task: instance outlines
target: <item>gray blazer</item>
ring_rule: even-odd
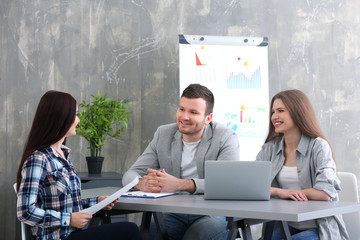
[[[182,135],[178,130],[177,123],[160,126],[155,133],[153,139],[143,153],[132,166],[124,175],[122,180],[124,185],[128,184],[134,177],[146,175],[148,168],[157,169],[165,169],[166,172],[178,178],[181,176],[182,140]],[[198,147],[195,157],[199,179],[193,179],[196,186],[196,190],[194,194],[204,193],[204,161],[209,160],[240,160],[240,149],[237,135],[233,130],[221,124],[214,122],[212,122],[206,126],[201,140]]]

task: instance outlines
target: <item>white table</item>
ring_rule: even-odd
[[[272,199],[269,201],[244,201],[222,200],[204,200],[203,195],[198,195],[181,194],[157,199],[139,198],[121,198],[113,208],[130,211],[137,211],[154,213],[169,212],[173,213],[192,214],[220,216],[260,220],[296,221],[302,221],[342,214],[360,211],[360,204],[353,202],[330,202],[318,201],[298,202],[290,200]],[[119,189],[112,187],[104,187],[106,188],[91,189],[82,191],[82,198],[87,197],[101,195],[110,195]]]

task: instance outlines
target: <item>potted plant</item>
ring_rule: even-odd
[[[112,100],[112,98],[107,98],[106,94],[102,97],[98,89],[97,96],[91,95],[93,99],[89,104],[85,100],[78,105],[80,107],[78,116],[80,121],[77,127],[77,134],[83,136],[89,143],[90,157],[86,157],[89,174],[100,174],[104,158],[101,155],[101,151],[107,138],[120,137],[122,133],[128,127],[127,122],[129,118],[130,111],[128,111],[130,107],[127,100],[123,99],[119,100]]]

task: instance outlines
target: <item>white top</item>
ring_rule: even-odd
[[[279,183],[281,188],[286,189],[297,190],[301,190],[298,177],[297,168],[296,166],[294,167],[283,166],[278,175],[277,174],[277,179]],[[315,222],[315,220],[307,220],[309,221],[298,222],[294,222],[288,221],[288,225],[295,228],[299,230],[304,230],[308,229],[317,228],[317,226]]]
[[[199,177],[197,170],[196,162],[194,159],[197,149],[201,139],[199,141],[195,142],[186,142],[183,140],[182,156],[181,165],[181,178],[186,179],[200,178]]]
[[[285,189],[300,190],[301,188],[299,182],[297,171],[297,167],[296,166],[294,167],[283,166],[278,175],[277,176],[277,180],[279,183],[281,188]]]

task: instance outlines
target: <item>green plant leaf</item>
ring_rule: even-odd
[[[91,157],[100,157],[102,148],[103,147],[107,138],[111,138],[120,137],[124,131],[128,128],[128,123],[129,115],[133,112],[129,111],[131,106],[128,100],[122,99],[118,100],[114,100],[110,97],[100,95],[99,89],[96,96],[92,95],[90,96],[94,99],[88,103],[84,100],[78,105],[80,109],[78,114],[80,121],[77,127],[77,134],[83,136],[89,143],[89,148],[91,153]]]

